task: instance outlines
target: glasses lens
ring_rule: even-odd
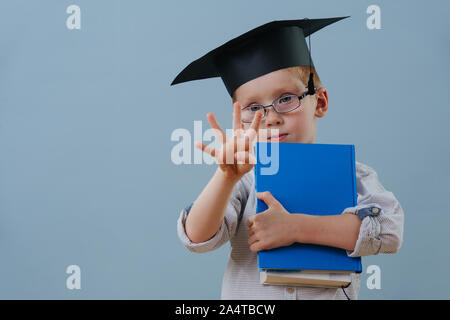
[[[260,106],[252,105],[254,106],[249,106],[241,110],[241,118],[243,122],[250,123],[252,122],[254,118],[257,111],[263,108]]]
[[[288,112],[296,108],[300,105],[300,99],[295,95],[286,95],[288,96],[283,96],[279,98],[275,101],[274,105],[278,112]]]

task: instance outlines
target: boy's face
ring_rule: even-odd
[[[266,109],[266,115],[261,121],[259,129],[268,129],[267,136],[268,140],[263,141],[263,137],[258,136],[258,141],[263,142],[278,142],[305,143],[314,143],[316,135],[316,117],[322,117],[326,114],[328,107],[328,95],[325,88],[316,89],[315,95],[308,95],[301,100],[301,106],[293,111],[287,113],[281,114],[276,113],[272,107]],[[307,91],[306,85],[290,71],[285,69],[281,69],[262,76],[252,80],[240,86],[235,92],[235,98],[241,105],[241,109],[251,105],[270,105],[276,99],[289,94],[301,95]],[[270,133],[270,129],[279,129],[279,140],[269,138],[274,132]],[[248,123],[244,123],[244,129],[248,129],[251,125]]]

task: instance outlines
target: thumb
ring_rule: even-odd
[[[268,191],[264,191],[266,192],[261,192],[257,193],[257,195],[258,199],[262,200],[266,203],[269,208],[271,207],[275,207],[281,205],[277,199]]]

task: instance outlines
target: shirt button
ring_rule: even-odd
[[[294,291],[294,289],[290,287],[286,289],[287,293],[292,294]]]
[[[371,212],[372,210],[372,213],[377,214],[379,213],[379,208],[373,207],[375,208],[372,208]]]

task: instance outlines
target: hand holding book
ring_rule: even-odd
[[[264,201],[268,207],[268,209],[256,215],[252,216],[247,220],[246,225],[248,228],[248,241],[251,251],[256,252],[290,245],[295,242],[325,245],[336,247],[349,250],[353,250],[356,243],[361,222],[356,215],[350,214],[327,216],[317,216],[298,213],[294,214],[290,214],[276,198],[269,191],[257,193],[257,198]]]
[[[295,215],[290,214],[274,196],[269,191],[257,193],[257,198],[264,201],[267,205],[268,209],[256,215],[251,216],[247,221],[246,225],[248,228],[248,242],[250,246],[250,250],[254,252],[290,245],[297,241],[298,235],[300,231],[300,225],[294,221],[296,219]]]

